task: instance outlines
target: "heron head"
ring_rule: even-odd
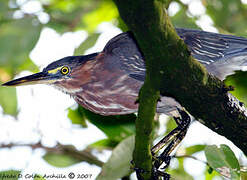
[[[2,84],[4,86],[20,86],[24,85],[43,84],[53,85],[63,91],[71,94],[72,92],[77,90],[81,88],[79,87],[84,83],[90,78],[86,69],[82,68],[89,63],[90,65],[89,61],[93,61],[97,57],[98,53],[94,53],[94,54],[83,56],[69,56],[53,62],[43,69],[43,71],[27,76],[16,79]]]

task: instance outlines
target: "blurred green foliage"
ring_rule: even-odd
[[[2,106],[4,113],[9,114],[15,116],[16,116],[18,112],[17,109],[17,104],[16,93],[16,89],[12,88],[2,87],[0,87],[0,103]]]
[[[73,112],[79,115],[77,118],[72,119],[72,123],[73,123],[77,124],[81,122],[78,122],[79,116],[81,117],[81,121],[83,126],[85,120],[89,121],[96,126],[102,131],[103,131],[108,138],[114,142],[121,142],[121,141],[129,136],[133,135],[135,132],[135,126],[134,122],[136,118],[136,115],[132,114],[127,115],[115,116],[103,116],[93,113],[88,110],[87,110],[80,106],[75,110],[69,110],[69,115]]]
[[[230,85],[234,87],[234,91],[231,92],[232,94],[238,98],[238,99],[246,104],[247,104],[247,98],[246,94],[247,90],[247,84],[246,77],[247,79],[247,74],[246,72],[238,71],[237,70],[236,74],[232,75],[228,77],[227,78],[225,81],[226,84],[229,85]]]
[[[173,176],[171,177],[173,177],[177,180],[192,180],[193,178],[190,174],[186,173],[185,169],[184,168],[184,160],[183,158],[179,158],[178,161],[178,167],[176,168],[171,169],[169,168],[167,172]]]
[[[93,47],[97,40],[100,35],[99,33],[91,33],[88,37],[79,47],[75,49],[74,55],[79,55],[84,54],[85,51],[90,48]]]
[[[108,160],[103,166],[101,171],[98,177],[97,176],[97,180],[114,180],[127,176],[132,172],[131,167],[132,153],[134,149],[134,135],[131,136],[125,139],[119,143],[113,151],[111,156]]]
[[[21,172],[22,171],[12,170],[7,170],[9,171],[4,171],[0,172],[0,177],[1,179],[5,179],[18,180],[19,176],[19,175]]]
[[[101,150],[108,149],[112,150],[113,149],[117,146],[118,142],[112,140],[108,138],[109,139],[104,139],[97,141],[90,145],[90,147],[101,151]]]
[[[220,1],[212,0],[205,0],[207,1],[203,1],[205,5],[207,12],[207,13],[212,19],[219,31],[224,32],[232,33],[243,36],[247,37],[246,31],[247,25],[245,22],[247,14],[247,6],[242,3],[241,4],[241,0],[237,0],[233,1],[225,0]]]
[[[44,178],[40,175],[35,175],[34,180],[45,180],[45,178]]]
[[[46,153],[43,157],[43,159],[51,165],[57,167],[67,167],[80,162],[81,161],[73,157],[66,154],[61,153],[57,153],[51,152],[50,153]]]
[[[26,18],[24,19],[23,19],[12,21],[8,23],[5,23],[1,25],[0,37],[0,55],[1,53],[0,62],[0,66],[5,68],[5,70],[11,74],[11,75],[25,69],[20,69],[21,66],[27,62],[25,61],[29,61],[28,57],[30,52],[34,47],[38,40],[41,28],[41,26],[37,24],[36,26],[33,22],[34,19],[30,18]]]
[[[100,35],[97,31],[97,26],[104,21],[109,21],[124,31],[129,30],[119,16],[117,9],[111,0],[37,0],[42,7],[40,11],[30,13],[23,10],[23,6],[31,0],[22,1],[10,0],[0,1],[0,83],[6,82],[22,71],[27,70],[33,72],[37,72],[38,68],[30,59],[29,54],[36,44],[39,38],[41,30],[46,27],[52,28],[59,33],[71,32],[81,30],[87,31],[88,35],[87,39],[76,49],[74,54],[78,55],[82,54],[96,43]],[[106,149],[113,151],[112,156],[103,167],[98,179],[121,178],[130,174],[130,166],[131,154],[133,147],[133,137],[135,133],[135,115],[117,116],[104,117],[92,113],[80,107],[68,110],[68,116],[73,124],[86,129],[88,122],[93,124],[106,134],[107,138],[93,143],[89,147],[100,151]],[[199,0],[206,10],[204,16],[210,17],[215,28],[222,33],[239,35],[247,37],[247,23],[244,22],[247,17],[247,5],[238,0],[233,1],[227,0]],[[175,26],[196,29],[201,29],[199,25],[200,15],[196,16],[191,15],[189,11],[190,4],[177,0],[168,0],[169,8],[175,3],[178,8],[177,13],[171,16],[172,21]],[[213,147],[206,147],[206,153],[210,167],[217,168],[215,164],[222,162],[226,162],[224,165],[230,168],[239,168],[238,162],[228,147],[222,146],[219,148]],[[13,88],[0,87],[0,104],[4,113],[16,116],[18,113],[16,95],[16,90]],[[247,90],[247,73],[239,72],[227,78],[226,83],[235,87],[233,94],[247,104],[247,98],[246,94]],[[66,167],[79,162],[80,160],[61,154],[47,153],[43,158],[50,164],[57,167]],[[183,165],[184,158],[180,157],[178,160],[179,166],[173,169],[169,169],[169,171],[175,179],[193,179],[193,177],[186,172]],[[204,150],[205,145],[197,145],[184,148],[185,155],[191,156]],[[209,173],[206,169],[205,174],[206,179],[212,179],[219,175],[215,170]],[[166,125],[168,132],[176,126],[171,118]],[[42,21],[40,17],[40,13],[47,14],[47,21]],[[158,125],[154,132],[154,137],[157,137]],[[18,173],[21,171],[8,171],[9,174]],[[231,162],[235,162],[233,166]],[[0,172],[0,174],[7,172]]]

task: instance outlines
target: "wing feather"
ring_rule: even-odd
[[[106,45],[103,51],[104,52],[109,55],[116,59],[116,61],[119,61],[121,66],[120,67],[125,70],[125,71],[130,77],[135,79],[139,81],[144,81],[145,77],[145,64],[141,52],[137,46],[137,44],[135,41],[131,32],[126,32],[118,35],[109,41]]]
[[[176,30],[178,34],[184,41],[188,46],[191,52],[193,57],[203,64],[207,69],[208,71],[222,80],[228,75],[233,74],[235,71],[244,69],[242,68],[247,65],[247,38],[239,37],[231,35],[225,35],[216,33],[212,33],[199,30],[182,29],[178,28]]]
[[[242,70],[244,66],[247,66],[247,38],[239,37],[231,35],[226,35],[196,30],[177,28],[176,30],[178,34],[184,41],[187,45],[192,54],[192,56],[205,66],[210,73],[216,76],[222,80],[228,75],[232,74],[238,70]],[[109,41],[105,47],[103,51],[107,53],[115,58],[120,62],[122,68],[128,73],[130,77],[140,81],[144,81],[145,77],[145,64],[141,52],[137,46],[132,34],[133,33],[127,32],[120,34]]]

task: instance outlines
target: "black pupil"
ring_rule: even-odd
[[[63,70],[63,73],[67,73],[67,68],[63,68],[62,72]]]

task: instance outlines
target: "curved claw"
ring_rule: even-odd
[[[159,180],[161,176],[163,180],[170,180],[170,175],[169,174],[158,170],[159,169],[153,168],[152,173],[152,180]]]

